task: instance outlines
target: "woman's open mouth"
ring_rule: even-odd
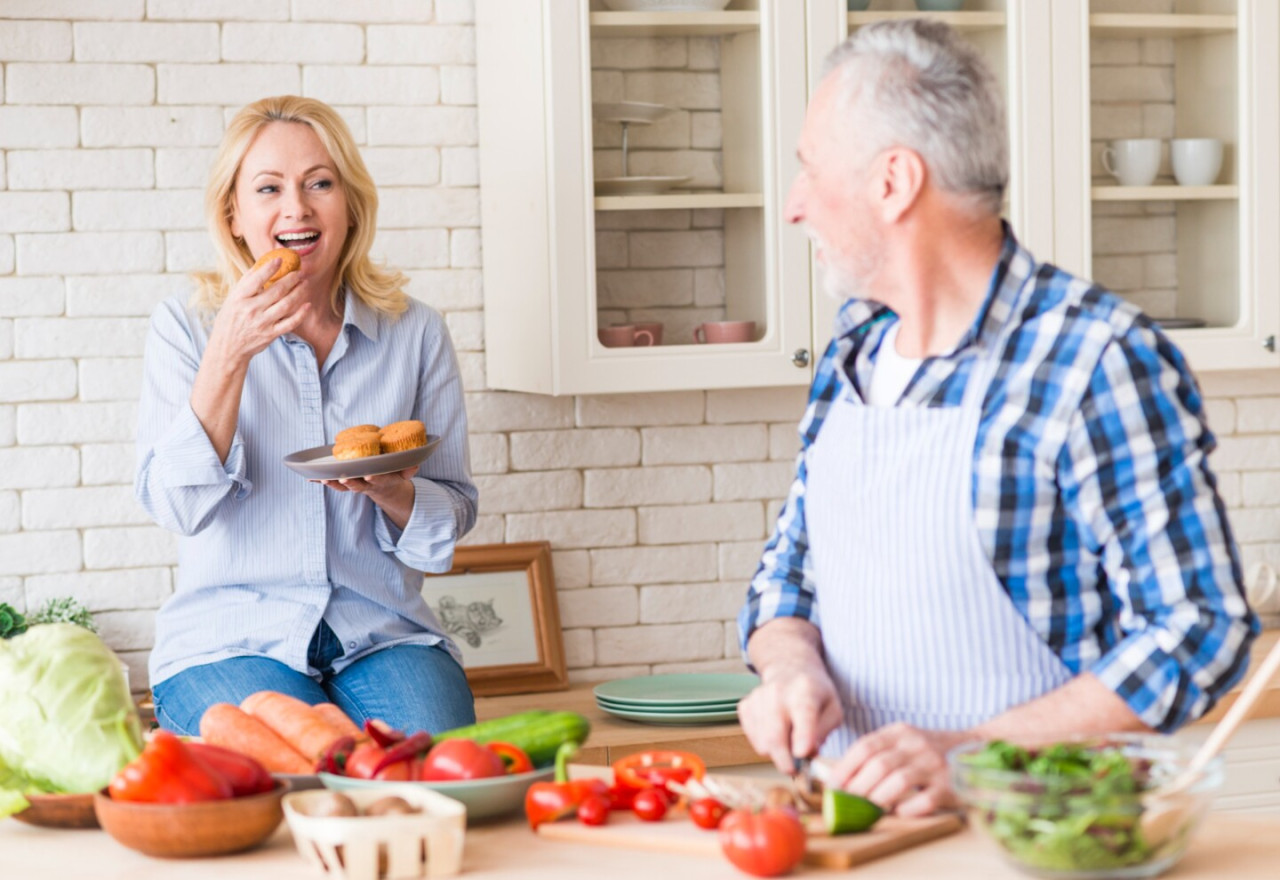
[[[313,251],[318,243],[321,233],[315,230],[283,233],[276,236],[276,241],[282,246],[291,249],[301,257],[306,255]]]

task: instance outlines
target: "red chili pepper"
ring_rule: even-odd
[[[190,742],[185,744],[186,748],[191,751],[211,769],[226,778],[231,785],[233,797],[265,793],[274,787],[274,780],[269,772],[254,758],[230,749],[207,743]]]
[[[531,828],[535,829],[544,822],[555,821],[575,814],[583,801],[592,796],[604,798],[608,796],[608,787],[603,780],[596,778],[568,780],[567,762],[578,749],[578,743],[563,743],[556,753],[555,782],[534,783],[527,789],[525,800],[525,812]]]
[[[404,761],[410,761],[428,751],[432,743],[431,735],[423,730],[408,736],[399,742],[387,749],[386,753],[374,768],[373,772],[375,776],[380,771],[391,765]]]
[[[344,736],[332,742],[321,756],[317,763],[317,771],[340,775],[345,772],[346,763],[355,747],[355,738],[350,736]]]
[[[388,727],[381,722],[371,719],[366,719],[364,726],[365,732],[373,741],[377,745],[382,748],[389,748],[404,740],[406,736],[403,732]]]
[[[506,773],[511,775],[530,772],[534,769],[532,762],[527,753],[514,744],[502,741],[494,741],[484,744],[488,749],[496,754],[506,766]]]
[[[167,731],[157,731],[138,758],[124,767],[111,781],[109,787],[110,795],[114,800],[180,804],[231,798],[233,790],[229,780],[211,768],[179,739]]]

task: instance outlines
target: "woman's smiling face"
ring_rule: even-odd
[[[277,247],[289,247],[302,258],[301,274],[303,283],[319,284],[327,295],[350,225],[346,195],[332,158],[310,126],[300,123],[272,122],[260,130],[242,160],[235,184],[232,234],[244,239],[254,259]]]

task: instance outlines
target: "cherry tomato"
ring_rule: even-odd
[[[655,788],[646,788],[636,793],[633,802],[633,810],[638,817],[645,821],[659,821],[664,817],[668,809],[668,804],[665,795]]]
[[[374,778],[373,770],[386,754],[386,750],[372,743],[366,743],[357,747],[347,759],[344,770],[346,776],[365,779]],[[387,767],[377,773],[376,778],[380,780],[405,781],[411,779],[411,761],[404,761]]]
[[[438,742],[432,746],[422,764],[419,779],[426,781],[469,780],[506,775],[506,768],[501,758],[493,751],[469,739],[449,739]]]
[[[727,812],[726,807],[714,798],[704,798],[693,802],[689,808],[690,817],[697,826],[704,829],[713,830],[718,828]]]
[[[806,839],[804,828],[793,811],[777,808],[767,808],[759,812],[732,810],[722,820],[719,831],[722,850],[731,863],[747,873],[762,877],[771,877],[789,873],[802,859],[805,851]]]
[[[583,824],[591,826],[604,825],[608,820],[610,804],[606,797],[595,795],[591,795],[584,799],[579,806],[577,812],[578,819]]]

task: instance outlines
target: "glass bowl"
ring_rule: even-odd
[[[1222,759],[1216,757],[1197,781],[1182,792],[1162,799],[1146,794],[1177,777],[1188,765],[1195,749],[1159,735],[1109,735],[1027,750],[1006,744],[972,743],[955,748],[947,755],[953,787],[968,813],[970,824],[998,846],[1007,860],[1026,873],[1055,880],[1086,880],[1154,877],[1168,869],[1182,856],[1193,833],[1223,783]]]

